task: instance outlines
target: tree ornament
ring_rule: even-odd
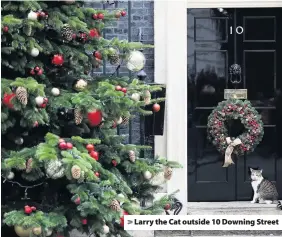
[[[100,59],[101,61],[102,57],[102,54],[98,51],[94,51],[93,54],[94,57]]]
[[[24,210],[25,214],[31,214],[32,212],[32,208],[31,207],[27,205],[27,206],[24,207]]]
[[[122,88],[121,90],[125,95],[127,92],[127,88]]]
[[[107,225],[103,225],[103,232],[104,234],[108,234],[110,231],[109,227]]]
[[[88,154],[97,161],[99,160],[99,153],[98,152],[93,150],[94,151],[92,151]]]
[[[123,215],[120,219],[120,226],[124,227],[124,216],[129,214],[129,213],[123,210]]]
[[[98,31],[95,27],[93,30],[92,28],[89,32],[89,36],[92,38],[96,38],[100,36]]]
[[[32,228],[30,228],[26,229],[21,226],[15,226],[14,229],[16,234],[20,237],[30,237],[31,231],[32,233]]]
[[[150,104],[151,100],[151,94],[149,90],[146,90],[144,93],[143,97],[145,104],[146,105]]]
[[[98,19],[103,20],[104,18],[104,14],[102,13],[98,13],[97,15]]]
[[[6,33],[10,30],[9,29],[8,26],[4,26],[3,28],[3,32]]]
[[[81,201],[80,197],[77,197],[74,202],[77,206],[78,205],[82,202]]]
[[[128,56],[127,61],[127,66],[128,70],[135,72],[137,72],[144,68],[146,59],[143,53],[139,51],[131,51]]]
[[[73,148],[73,144],[69,142],[67,142],[66,145],[66,149],[72,149]]]
[[[72,176],[74,179],[79,179],[81,175],[81,168],[77,165],[73,165],[75,166],[72,166],[71,170]]]
[[[159,112],[161,107],[160,106],[159,104],[155,103],[152,108],[153,112]]]
[[[33,123],[33,127],[38,127],[39,125],[38,121],[36,121]]]
[[[140,94],[138,93],[133,93],[131,97],[133,100],[137,102],[140,101]]]
[[[52,230],[48,228],[46,228],[45,231],[45,235],[47,236],[51,236],[52,234]]]
[[[87,34],[83,32],[79,32],[77,35],[77,41],[81,42],[82,43],[86,43],[86,42],[88,39],[88,35]]]
[[[143,175],[146,180],[148,180],[152,178],[152,173],[151,172],[147,170],[147,171],[144,172]]]
[[[127,125],[129,122],[129,117],[123,116],[122,117],[122,123],[120,124]]]
[[[87,219],[82,219],[81,221],[82,225],[87,225]]]
[[[171,209],[171,205],[168,203],[167,203],[164,208],[166,210],[170,210]]]
[[[57,54],[53,56],[52,60],[52,64],[56,65],[57,66],[62,66],[64,62],[64,59],[62,55],[58,54]]]
[[[58,179],[64,176],[65,169],[62,162],[58,160],[51,160],[46,164],[45,168],[47,176],[48,177],[54,179]]]
[[[21,137],[16,137],[14,141],[16,143],[14,144],[21,145],[24,143],[24,139]]]
[[[61,34],[63,39],[67,41],[71,41],[73,38],[73,33],[74,33],[70,26],[68,24],[64,24],[61,29]]]
[[[122,17],[126,16],[126,11],[122,10],[124,11],[121,11],[121,16],[124,16]]]
[[[30,73],[31,75],[35,75],[35,70],[33,69],[31,69]]]
[[[110,64],[115,65],[119,64],[120,62],[120,58],[118,53],[116,49],[112,48],[110,48],[109,51],[108,59],[110,63]]]
[[[11,94],[5,93],[2,100],[2,103],[6,106],[11,109],[15,107],[14,106],[11,102],[14,97],[16,97],[16,94],[14,93],[9,93]]]
[[[99,110],[93,110],[92,112],[88,112],[88,114],[87,115],[90,126],[93,127],[98,126],[102,121],[102,112]]]
[[[51,92],[53,96],[59,96],[60,94],[60,90],[57,88],[52,88]]]
[[[122,89],[122,87],[118,85],[115,87],[116,92],[117,91],[121,91]]]
[[[117,200],[113,200],[110,205],[110,208],[115,211],[120,211],[120,205],[118,201]]]
[[[39,54],[39,50],[36,48],[32,48],[30,52],[30,55],[34,57],[37,57]]]
[[[129,154],[129,158],[131,162],[135,162],[136,158],[135,152],[132,150],[131,150],[127,153]]]
[[[118,125],[122,123],[123,121],[122,117],[121,117],[117,120],[116,121],[117,126]]]
[[[164,184],[164,182],[165,184],[167,180],[165,178],[165,174],[164,170],[161,172],[159,172],[150,179],[150,184],[154,186],[160,186]]]
[[[93,173],[95,174],[95,176],[99,178],[100,177],[100,173],[98,172]]]
[[[44,97],[40,96],[37,96],[35,99],[35,104],[36,102],[37,106],[40,106],[38,107],[42,106],[43,102],[44,104]]]
[[[26,173],[30,173],[32,171],[32,167],[33,159],[31,158],[29,158],[26,163]]]
[[[170,180],[172,176],[172,173],[173,171],[171,167],[165,167],[164,172],[164,177],[166,180]]]
[[[115,168],[118,164],[116,160],[112,160],[112,163]]]
[[[92,144],[88,144],[87,143],[86,148],[88,151],[89,152],[94,151],[94,145]]]
[[[80,79],[77,81],[76,82],[74,86],[74,89],[77,91],[84,91],[82,90],[86,89],[87,85],[87,81],[84,80],[84,79]]]
[[[39,19],[47,20],[49,16],[49,15],[46,11],[42,11],[37,15],[41,18]]]
[[[28,94],[26,88],[22,87],[18,87],[16,90],[16,96],[17,98],[20,102],[22,104],[25,106],[27,105],[28,99]]]
[[[10,171],[8,175],[7,174],[7,179],[11,180],[14,179],[15,175],[14,172]]]
[[[67,143],[65,142],[60,142],[59,144],[59,148],[62,150],[67,149]]]
[[[33,234],[37,236],[40,236],[42,232],[42,228],[40,227],[36,227],[32,229]]]
[[[81,123],[83,119],[83,115],[80,109],[79,108],[75,108],[74,111],[74,116],[75,124],[77,125],[81,124]]]
[[[116,11],[115,14],[115,18],[119,19],[121,16],[121,11]]]
[[[29,20],[37,20],[38,18],[38,14],[36,12],[32,11],[30,11],[27,17]]]
[[[96,20],[98,19],[98,14],[94,13],[92,16],[93,19]]]
[[[36,211],[36,207],[32,206],[31,207],[32,211]]]

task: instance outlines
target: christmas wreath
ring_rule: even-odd
[[[230,99],[225,101],[220,102],[216,108],[211,113],[208,118],[208,123],[207,127],[208,131],[208,139],[215,145],[217,149],[220,153],[225,154],[225,161],[223,167],[228,167],[229,165],[234,163],[231,157],[232,153],[238,156],[242,156],[246,153],[252,152],[255,148],[261,141],[264,133],[262,120],[260,115],[255,108],[251,105],[250,101],[245,100],[245,101],[233,99]],[[236,138],[228,136],[228,130],[226,125],[226,121],[231,120],[236,120],[239,119],[243,125],[246,130]]]

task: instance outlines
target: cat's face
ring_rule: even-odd
[[[262,178],[262,171],[264,170],[255,170],[251,168],[250,167],[251,175],[251,179],[252,181],[256,181]]]

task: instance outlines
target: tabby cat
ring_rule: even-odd
[[[272,182],[268,180],[263,177],[262,172],[264,170],[257,170],[250,168],[251,174],[251,178],[252,182],[251,182],[254,193],[253,199],[250,203],[256,203],[256,202],[270,204],[278,201],[278,194],[277,190],[275,186]]]

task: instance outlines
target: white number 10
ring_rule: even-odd
[[[244,30],[242,26],[238,26],[235,28],[236,34],[241,34],[245,31]],[[233,28],[234,27],[230,26],[230,34],[233,34]]]

